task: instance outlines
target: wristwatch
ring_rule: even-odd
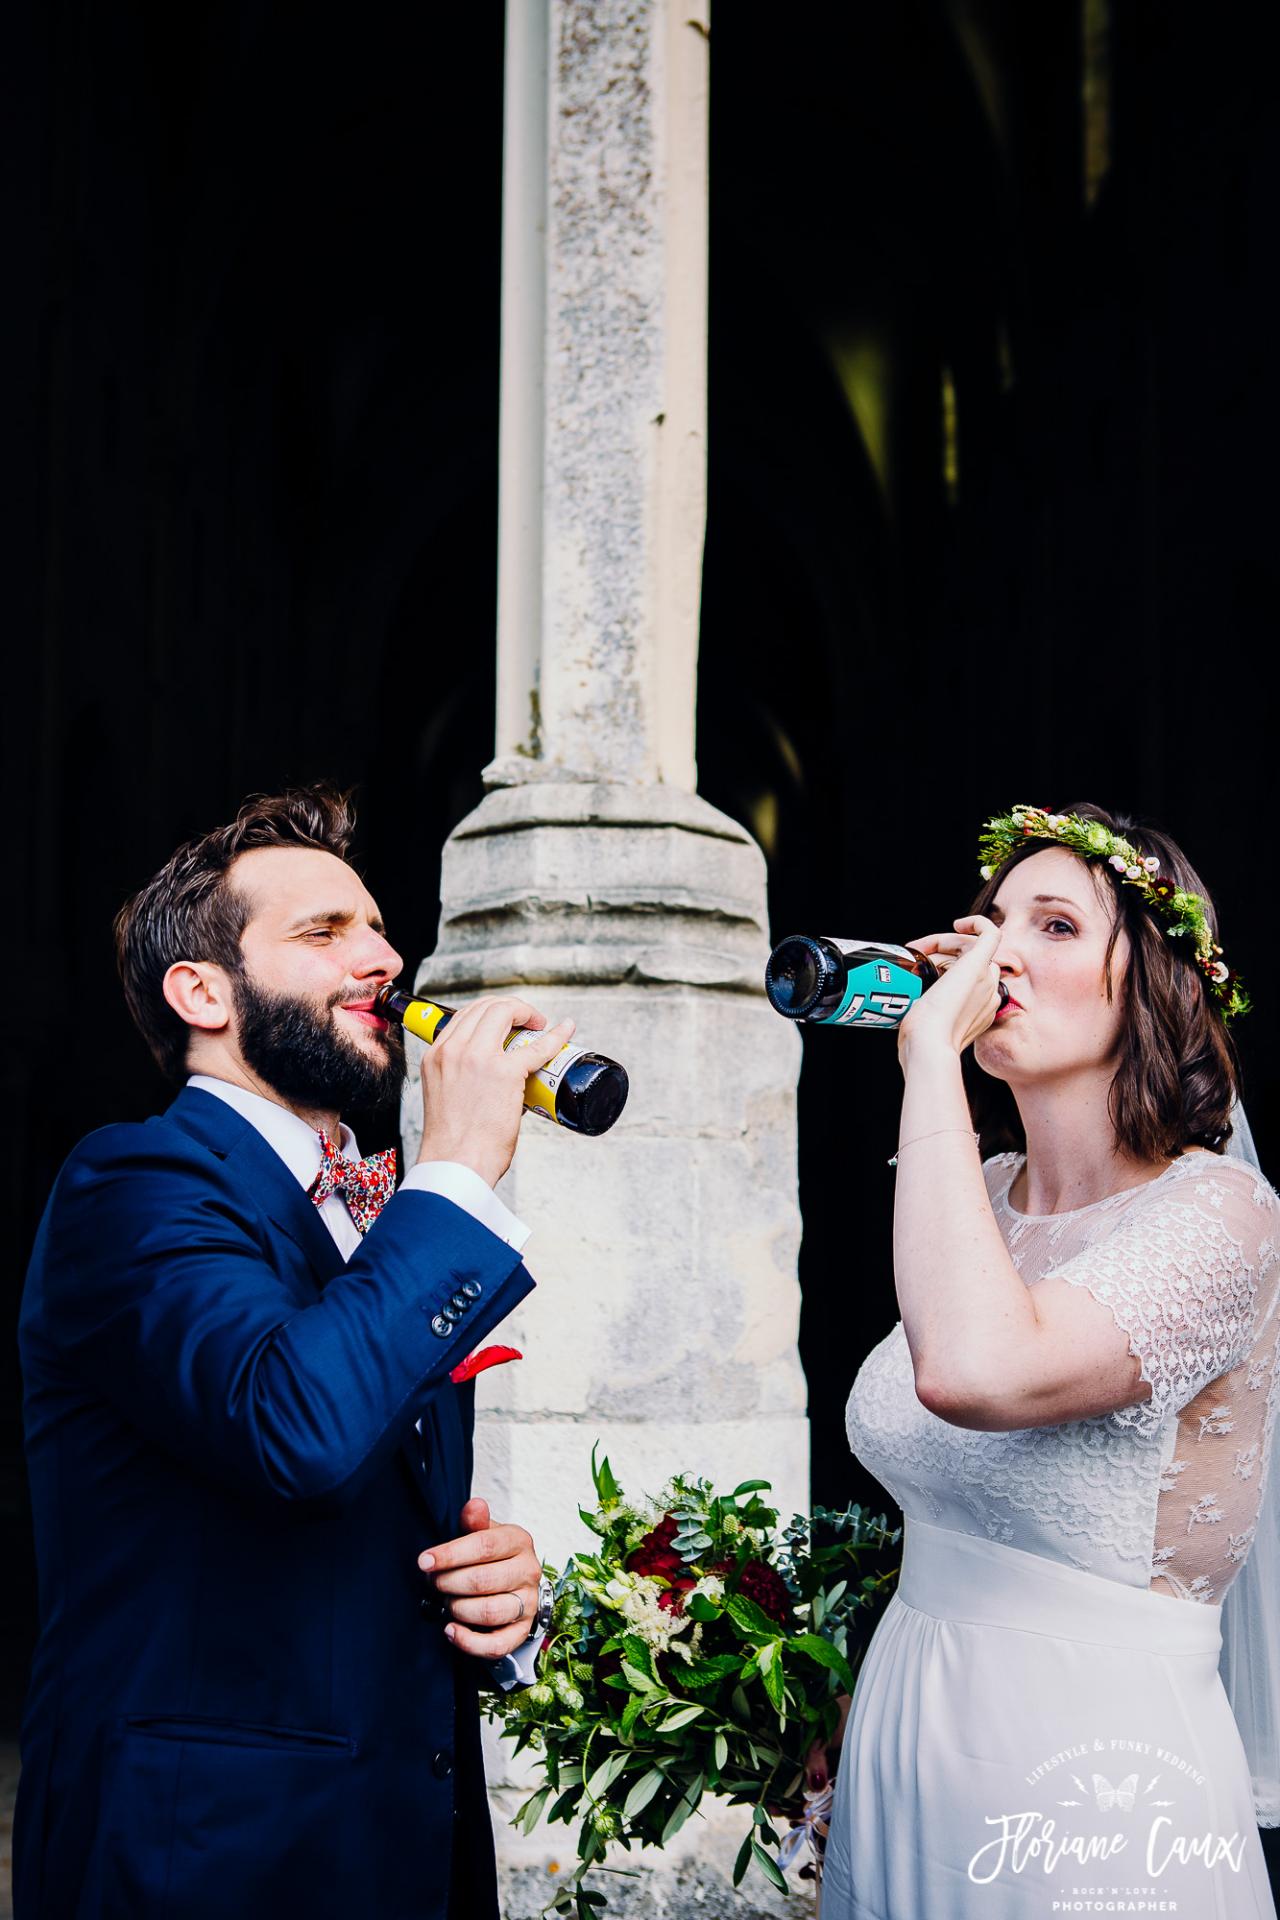
[[[553,1583],[543,1573],[539,1580],[536,1612],[529,1634],[516,1650],[491,1663],[494,1684],[500,1691],[509,1692],[515,1687],[533,1684],[536,1668],[536,1659],[544,1637],[551,1629],[555,1597]]]

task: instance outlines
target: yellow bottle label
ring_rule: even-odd
[[[528,1077],[525,1088],[524,1103],[527,1108],[556,1121],[556,1098],[559,1085],[566,1069],[588,1049],[566,1044],[548,1064]],[[539,1038],[539,1034],[530,1029],[516,1029],[504,1044],[505,1049],[526,1046]]]
[[[566,1069],[588,1049],[568,1043],[547,1065],[527,1078],[523,1101],[527,1108],[556,1122],[556,1100],[559,1084]],[[413,999],[403,1014],[402,1026],[429,1044],[433,1043],[447,1010],[427,1000]],[[540,1036],[533,1029],[514,1029],[504,1043],[504,1049],[529,1045]]]
[[[445,1009],[427,1000],[414,999],[409,1004],[402,1017],[403,1026],[429,1044],[434,1042],[438,1028],[445,1015]]]

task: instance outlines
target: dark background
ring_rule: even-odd
[[[1272,608],[1276,590],[1273,219],[1280,179],[1270,81],[1225,11],[1125,0],[854,0],[797,11],[726,0],[715,15],[712,50],[710,475],[699,699],[700,791],[755,830],[769,857],[774,933],[803,928],[901,940],[947,924],[976,891],[977,827],[990,810],[1091,799],[1167,826],[1214,889],[1228,951],[1259,1003],[1240,1027],[1249,1113],[1268,1168],[1280,1150],[1276,996],[1268,991]],[[11,1247],[2,1313],[12,1325],[29,1243],[58,1163],[86,1129],[155,1110],[168,1096],[124,1014],[112,968],[110,917],[183,837],[226,820],[246,792],[329,774],[360,785],[362,863],[408,964],[435,946],[440,843],[479,796],[493,735],[502,7],[189,5],[48,1],[16,31],[3,83],[18,192],[6,264],[15,430],[4,442],[11,656],[9,716],[20,984],[3,1001]],[[803,1354],[810,1384],[816,1499],[887,1501],[847,1454],[842,1407],[859,1361],[897,1319],[889,1252],[898,1072],[891,1039],[811,1033],[801,1087]],[[34,1614],[14,1347],[0,1348],[0,1719],[15,1725]],[[386,1121],[361,1125],[365,1149],[391,1141]]]

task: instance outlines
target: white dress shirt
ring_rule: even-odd
[[[258,1130],[304,1188],[309,1188],[319,1172],[323,1156],[317,1131],[291,1110],[257,1093],[209,1075],[191,1075],[186,1084],[212,1094],[235,1109]],[[473,1168],[451,1161],[426,1161],[411,1167],[401,1184],[404,1190],[435,1192],[465,1210],[517,1252],[521,1251],[531,1231],[500,1199]],[[340,1193],[332,1192],[317,1209],[346,1260],[350,1258],[363,1240]],[[340,1123],[340,1152],[352,1161],[361,1158],[355,1136],[345,1123]]]
[[[240,1086],[203,1074],[190,1075],[186,1084],[222,1099],[254,1126],[306,1190],[313,1184],[324,1157],[317,1131],[290,1109]],[[434,1192],[462,1209],[519,1253],[532,1231],[494,1193],[482,1177],[470,1167],[449,1161],[418,1162],[405,1176],[400,1190]],[[346,1261],[363,1241],[341,1194],[331,1192],[317,1209]],[[520,1684],[531,1684],[542,1635],[536,1628],[527,1641],[495,1666],[510,1675],[513,1667]],[[353,1161],[361,1158],[354,1133],[340,1122],[339,1152]]]

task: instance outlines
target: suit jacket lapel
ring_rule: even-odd
[[[254,1126],[226,1102],[200,1088],[184,1088],[165,1114],[224,1161],[234,1159],[248,1195],[304,1253],[321,1288],[346,1265],[340,1250],[299,1181]]]

